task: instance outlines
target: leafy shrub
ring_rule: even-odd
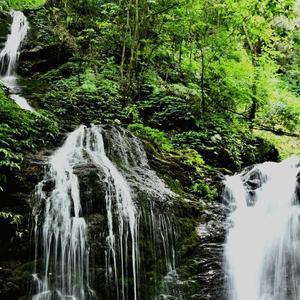
[[[194,118],[191,112],[191,108],[184,99],[175,96],[165,95],[161,94],[147,100],[142,103],[142,110],[141,115],[153,126],[162,128],[171,129],[181,127],[185,128],[190,127],[194,124]]]
[[[12,212],[6,212],[0,211],[0,220],[1,218],[3,219],[10,220],[10,224],[14,224],[14,225],[18,226],[20,225],[22,220],[22,216],[17,214],[18,215],[14,214],[10,213]]]
[[[289,105],[288,103],[280,102],[274,102],[276,103],[271,103],[269,109],[263,112],[262,117],[262,125],[267,126],[276,130],[281,130],[295,131],[300,131],[300,105],[296,106],[297,105]]]
[[[129,124],[128,129],[141,138],[155,143],[159,146],[160,146],[162,150],[168,151],[172,151],[172,146],[170,140],[166,137],[165,133],[157,129],[154,129],[150,127],[146,126],[142,124]]]
[[[73,61],[62,65],[59,69],[53,70],[44,75],[42,79],[48,87],[40,105],[46,110],[51,111],[62,120],[64,125],[97,122],[105,123],[116,119],[126,119],[126,112],[123,106],[119,92],[120,87],[119,82],[115,79],[117,71],[115,67],[109,61],[100,66],[96,63],[88,63],[80,66],[80,62]],[[34,96],[41,99],[42,94]]]
[[[9,10],[13,9],[17,10],[32,9],[37,8],[42,5],[47,1],[45,0],[5,0],[1,3],[0,4],[0,11],[5,10]]]
[[[145,91],[145,99],[139,104],[140,110],[140,115],[152,126],[165,129],[164,130],[180,128],[191,128],[195,127],[195,113],[199,105],[200,101],[199,89],[193,85],[173,84],[168,84],[160,79],[157,75],[151,73],[151,76],[148,75],[147,79],[148,81],[144,87]]]
[[[232,170],[236,170],[242,167],[244,158],[247,156],[251,156],[254,150],[253,142],[249,131],[242,132],[235,127],[229,125],[231,121],[224,119],[220,116],[215,116],[209,120],[204,120],[199,124],[199,130],[187,131],[174,135],[172,141],[175,146],[180,149],[189,147],[198,151],[202,155],[206,162],[218,167],[224,167]]]
[[[0,170],[0,189],[3,189],[6,181],[6,177],[9,172],[19,169],[26,151],[30,151],[38,147],[45,145],[49,142],[55,140],[59,131],[57,123],[51,114],[41,111],[38,113],[31,113],[23,110],[10,99],[5,96],[4,92],[0,87]]]

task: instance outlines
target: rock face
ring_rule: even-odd
[[[210,203],[202,213],[196,227],[196,236],[194,236],[194,241],[189,240],[187,252],[184,254],[186,259],[180,269],[182,275],[186,299],[199,299],[203,300],[214,299],[226,299],[224,285],[226,279],[223,268],[223,247],[225,240],[227,224],[226,223],[226,217],[228,210],[222,203]]]
[[[10,15],[6,13],[0,12],[0,48],[2,48],[2,47],[6,41],[6,37],[9,32],[9,30],[11,22],[11,17]]]
[[[104,131],[104,138],[107,154],[126,178],[134,191],[140,212],[139,231],[140,270],[139,277],[139,299],[152,300],[162,294],[169,299],[222,299],[224,276],[222,266],[222,254],[226,228],[225,223],[226,210],[223,204],[217,202],[208,204],[199,199],[178,197],[171,191],[168,197],[163,199],[159,193],[162,182],[156,174],[155,170],[150,168],[147,162],[155,161],[154,165],[160,168],[160,159],[148,146],[149,153],[143,152],[142,142],[123,129],[113,127],[106,127]],[[34,186],[42,179],[43,173],[47,165],[47,155],[30,156],[30,163],[24,165],[24,169],[11,180],[9,190],[1,195],[2,206],[15,213],[22,215],[22,224],[17,228],[7,222],[0,224],[3,233],[1,237],[0,299],[25,299],[32,289],[32,274],[34,266],[34,246],[32,236],[33,222],[31,215]],[[117,299],[114,289],[108,289],[105,265],[106,260],[105,255],[108,231],[107,224],[107,209],[105,202],[106,183],[100,179],[105,177],[93,163],[75,167],[74,172],[78,177],[80,185],[80,196],[84,214],[88,224],[88,238],[91,249],[91,259],[90,263],[91,285],[95,288],[97,295],[103,295],[104,299]],[[175,174],[176,179],[181,177],[173,170],[185,168],[175,161],[165,161],[164,168],[166,174]],[[132,299],[132,274],[128,273],[128,279],[129,298]],[[45,192],[50,192],[53,188],[53,182],[49,181],[44,186]],[[151,210],[156,216],[156,224],[152,223]],[[171,261],[172,251],[174,252],[177,261]],[[183,173],[182,184],[187,180]],[[168,271],[168,264],[175,268]],[[124,146],[124,140],[129,144]],[[152,209],[148,203],[153,203]],[[164,239],[168,240],[165,245]]]
[[[223,252],[226,233],[230,225],[227,220],[229,208],[220,197],[213,202],[205,202],[190,195],[186,197],[178,197],[172,192],[165,198],[161,198],[159,185],[163,182],[156,174],[165,174],[171,180],[180,180],[180,185],[189,184],[189,169],[175,159],[164,159],[148,145],[145,149],[142,142],[127,131],[118,127],[106,126],[102,129],[106,153],[109,158],[128,181],[136,196],[135,200],[140,212],[139,223],[139,241],[140,263],[138,299],[149,300],[164,296],[168,299],[198,299],[202,300],[217,299],[226,299],[225,281],[226,277],[224,270]],[[26,298],[32,288],[32,274],[34,266],[34,246],[30,239],[31,227],[32,194],[35,184],[41,180],[43,171],[47,165],[46,155],[39,155],[30,158],[31,163],[26,166],[23,171],[10,179],[10,189],[1,195],[1,205],[6,209],[23,216],[23,220],[19,227],[3,219],[0,224],[2,233],[1,237],[0,299],[19,299]],[[106,255],[108,234],[106,196],[107,185],[104,173],[91,162],[86,164],[75,166],[74,173],[78,176],[80,187],[80,197],[83,209],[88,225],[88,242],[91,249],[90,264],[91,285],[97,294],[106,299],[117,299],[116,290],[107,284]],[[249,191],[258,189],[265,178],[255,168],[249,167],[242,172]],[[132,274],[130,270],[126,278],[126,289],[128,289],[128,299],[133,299],[133,287]],[[173,250],[176,258],[174,269],[168,270],[168,263],[173,264],[170,260],[166,263],[166,257],[170,258]],[[49,181],[43,186],[46,192],[53,190],[53,182]],[[151,209],[155,216],[156,225],[152,224]],[[167,244],[162,243],[162,237],[169,239]],[[169,251],[166,256],[165,245]],[[133,258],[128,256],[129,263]],[[149,203],[154,203],[152,209]]]
[[[68,60],[72,55],[72,50],[58,37],[54,34],[53,29],[56,24],[50,24],[49,13],[45,8],[40,8],[42,9],[31,11],[26,11],[25,14],[27,17],[30,24],[30,29],[21,53],[20,56],[20,61],[18,71],[19,74],[25,77],[31,77],[39,73],[43,73],[59,66],[68,61]]]
[[[32,48],[28,48],[22,51],[20,57],[20,62],[19,71],[21,75],[29,77],[37,73],[42,73],[50,70],[59,66],[68,61],[71,56],[71,51],[63,44],[56,43],[49,45],[39,45]]]
[[[81,126],[70,134],[63,145],[50,160],[50,170],[43,181],[39,185],[34,213],[36,217],[38,236],[42,237],[36,240],[38,249],[45,244],[44,236],[46,231],[46,237],[52,234],[52,230],[44,220],[51,220],[56,234],[57,227],[68,240],[69,232],[64,231],[72,222],[72,217],[79,219],[83,216],[88,226],[88,242],[92,259],[89,270],[90,277],[94,284],[87,282],[82,287],[91,285],[96,295],[103,295],[107,299],[152,299],[162,294],[174,297],[177,289],[176,257],[177,239],[175,234],[177,221],[174,215],[173,204],[177,197],[165,184],[148,165],[146,154],[140,141],[128,132],[120,128],[93,126],[89,127]],[[37,266],[37,277],[48,287],[46,291],[39,289],[39,284],[33,294],[57,290],[64,295],[76,297],[76,292],[72,294],[61,287],[66,280],[62,274],[62,283],[52,284],[47,279],[46,263],[41,266]],[[76,187],[72,189],[75,182],[79,182],[80,192],[79,198],[83,209],[81,214],[77,216],[75,206],[78,207],[74,199],[78,199]],[[60,199],[63,212],[60,217],[60,210],[55,210],[55,215],[51,215],[52,209],[44,211],[45,207],[56,207],[57,199]],[[37,257],[44,261],[46,250],[52,262],[51,249],[47,248],[36,252]],[[73,198],[74,208],[63,210]],[[73,276],[79,276],[78,282],[84,281],[79,272]],[[64,181],[66,186],[71,190],[66,190],[59,183]],[[66,242],[66,247],[70,247],[71,254],[75,250]],[[62,162],[63,173],[57,162]],[[69,186],[68,178],[73,181]],[[50,267],[55,269],[56,263]]]
[[[35,186],[42,176],[43,172],[43,166],[45,162],[43,155],[30,156],[30,164],[28,161],[24,162],[22,170],[16,173],[8,175],[7,190],[0,192],[0,199],[1,211],[9,212],[13,215],[17,215],[18,219],[15,221],[11,218],[6,219],[1,218],[0,226],[1,230],[0,245],[0,299],[25,299],[25,296],[28,295],[32,279],[33,259],[32,255],[34,247],[31,237],[31,230],[32,192]]]
[[[102,131],[107,155],[114,163],[131,187],[138,215],[138,243],[139,255],[138,299],[147,300],[163,297],[170,299],[221,299],[223,290],[222,249],[225,233],[224,223],[225,209],[223,205],[219,203],[205,204],[202,200],[192,199],[186,199],[176,196],[157,175],[147,162],[151,160],[160,161],[159,157],[154,158],[152,153],[147,155],[143,148],[141,141],[127,131],[117,127],[104,127]],[[106,262],[107,248],[107,237],[109,233],[107,203],[107,182],[105,173],[100,167],[87,160],[86,163],[75,166],[73,171],[78,177],[80,188],[80,197],[84,215],[88,225],[88,238],[91,254],[90,269],[91,285],[97,295],[101,295],[106,299],[118,299],[117,289],[112,282],[108,285]],[[128,255],[128,272],[125,278],[126,299],[133,299],[133,277],[131,267],[133,257]],[[42,189],[48,193],[54,188],[52,181],[47,181]],[[171,166],[177,165],[176,161],[170,161],[165,164]],[[118,225],[117,215],[112,219]],[[170,169],[165,173],[171,173]]]

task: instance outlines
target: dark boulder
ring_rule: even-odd
[[[40,45],[36,46],[33,48],[26,49],[21,52],[20,58],[20,62],[19,66],[18,71],[21,75],[29,77],[37,73],[41,73],[49,71],[51,69],[56,68],[68,61],[72,54],[71,50],[64,44],[55,43],[55,44],[48,45],[44,46]]]
[[[185,299],[210,300],[218,299],[219,300],[226,299],[225,282],[226,278],[224,270],[223,252],[227,228],[229,225],[226,220],[228,209],[222,203],[212,203],[206,207],[199,219],[193,239],[190,239],[188,245],[188,251],[182,256],[187,258],[180,266],[179,271],[183,284]]]
[[[9,34],[11,22],[12,20],[11,16],[7,13],[3,12],[0,12],[0,48],[1,50],[3,46],[6,41],[8,33]]]

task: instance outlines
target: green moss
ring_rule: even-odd
[[[25,153],[46,145],[50,142],[55,140],[58,135],[59,129],[55,120],[51,114],[40,110],[39,113],[31,113],[22,109],[12,100],[6,97],[4,91],[0,88],[0,169],[0,190],[5,186],[6,178],[8,172],[19,170]]]
[[[197,171],[200,171],[204,164],[205,163],[202,157],[196,150],[188,148],[184,148],[186,149],[177,150],[177,152],[182,159],[185,164],[195,167]]]
[[[0,3],[0,11],[7,10],[7,11],[12,9],[17,10],[31,9],[35,9],[45,4],[46,0],[4,0],[4,1]]]
[[[279,151],[279,157],[280,159],[284,159],[289,157],[292,155],[300,155],[300,137],[279,136],[274,134],[270,132],[256,130],[255,132],[255,136],[256,136],[263,139],[270,144],[275,145],[276,147]]]
[[[183,188],[182,184],[179,179],[175,179],[170,177],[171,176],[165,176],[163,177],[166,183],[171,189],[173,191],[178,195],[183,196],[183,198],[186,194],[186,192],[184,192],[184,186]]]
[[[139,137],[143,139],[145,139],[155,143],[156,144],[161,147],[161,149],[168,152],[173,150],[173,147],[170,141],[166,136],[165,133],[157,129],[151,128],[140,123],[138,124],[130,124],[128,127],[129,130]]]
[[[201,155],[194,149],[189,148],[187,143],[184,148],[175,148],[171,141],[167,136],[165,132],[144,125],[140,123],[138,124],[130,124],[127,128],[139,137],[149,142],[154,144],[159,151],[152,149],[156,157],[162,161],[169,161],[171,165],[175,163],[181,165],[181,168],[184,168],[186,172],[186,176],[180,173],[176,172],[174,167],[168,166],[174,170],[168,172],[163,167],[163,171],[157,170],[158,172],[164,179],[173,191],[179,195],[184,196],[187,194],[193,194],[197,196],[202,197],[210,201],[216,199],[218,192],[208,181],[210,177],[211,169],[204,161]],[[189,180],[182,179],[187,176]]]

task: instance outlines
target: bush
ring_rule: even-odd
[[[198,123],[199,129],[175,134],[172,139],[172,142],[176,148],[180,149],[188,147],[194,149],[201,154],[205,161],[213,166],[225,168],[235,171],[240,169],[245,165],[245,161],[255,162],[255,154],[254,156],[255,149],[254,140],[251,136],[250,132],[246,130],[242,132],[237,125],[234,125],[233,120],[225,119],[221,116],[216,115],[208,120],[204,120]]]
[[[291,97],[290,93],[285,93],[286,98],[281,100],[272,102],[268,105],[268,109],[266,109],[260,113],[258,122],[265,126],[271,128],[270,129],[286,131],[295,132],[295,133],[300,132],[300,105],[298,99],[294,97]]]
[[[199,105],[200,101],[199,88],[191,84],[190,85],[176,84],[167,84],[154,74],[149,75],[146,78],[146,83],[144,87],[145,99],[139,103],[140,110],[140,114],[144,120],[146,120],[151,126],[164,129],[164,130],[181,128],[186,129],[190,129],[195,127],[195,114]]]
[[[45,145],[49,142],[54,140],[57,136],[59,131],[57,123],[51,114],[41,111],[38,113],[31,113],[21,109],[19,106],[5,96],[4,92],[0,87],[0,170],[0,189],[3,189],[6,181],[7,174],[20,168],[24,155],[27,151],[31,151],[36,148]]]
[[[47,1],[45,0],[5,0],[1,3],[0,4],[0,11],[6,10],[6,11],[14,9],[15,10],[34,9],[39,7],[45,3]]]
[[[119,93],[120,88],[119,83],[116,79],[118,72],[109,61],[100,66],[93,62],[86,64],[80,65],[80,62],[73,61],[62,65],[59,69],[53,70],[44,75],[41,79],[45,82],[48,87],[46,91],[42,92],[46,95],[34,95],[38,99],[43,99],[40,103],[43,108],[54,113],[60,120],[63,120],[63,126],[67,126],[73,124],[77,124],[97,122],[106,123],[118,119],[126,119],[126,112]]]
[[[150,141],[156,144],[161,147],[162,150],[166,151],[170,151],[173,149],[171,143],[167,137],[166,137],[165,133],[157,129],[154,129],[150,127],[145,126],[142,124],[129,124],[128,129],[136,135],[143,139]]]

